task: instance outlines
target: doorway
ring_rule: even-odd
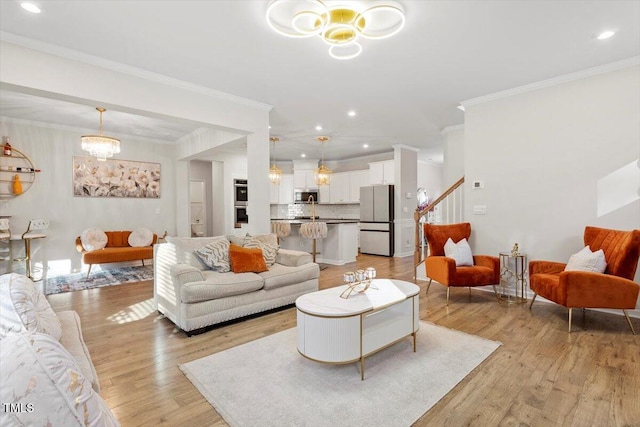
[[[204,181],[196,180],[191,180],[189,188],[189,197],[191,232],[191,237],[204,237],[206,234],[207,215],[206,214],[206,187]]]

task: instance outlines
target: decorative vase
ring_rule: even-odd
[[[16,196],[22,194],[23,190],[21,180],[20,182],[19,175],[15,173],[12,185],[13,192]]]

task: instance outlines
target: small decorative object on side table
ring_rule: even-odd
[[[514,257],[518,255],[518,252],[519,248],[518,243],[515,243],[511,251],[511,256]]]
[[[527,283],[527,259],[526,254],[518,253],[518,244],[516,243],[510,252],[500,252],[499,256],[500,260],[500,283],[499,288],[500,292],[498,296],[500,300],[510,303],[523,303],[527,300],[525,292],[525,288]]]

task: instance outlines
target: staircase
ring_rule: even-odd
[[[463,176],[434,201],[429,203],[425,208],[414,212],[415,229],[414,266],[414,283],[418,280],[426,280],[424,264],[424,260],[428,254],[428,247],[424,239],[422,223],[441,224],[451,224],[463,221],[463,185],[465,178]]]

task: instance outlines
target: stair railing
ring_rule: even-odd
[[[414,254],[414,282],[417,282],[417,267],[422,264],[427,255],[427,250],[423,236],[422,218],[427,216],[428,222],[435,223],[443,223],[448,224],[462,221],[462,185],[465,180],[464,176],[457,181],[441,195],[423,209],[414,211],[415,230],[414,241],[415,239]],[[434,213],[438,210],[438,215],[433,215],[429,217],[429,213]],[[444,216],[442,210],[444,210]]]

